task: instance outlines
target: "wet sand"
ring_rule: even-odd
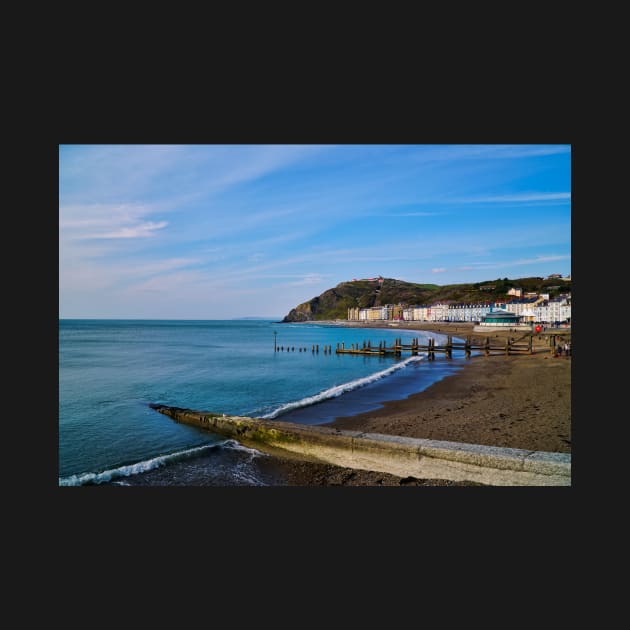
[[[571,357],[555,357],[550,353],[546,336],[535,337],[534,354],[519,356],[476,356],[467,361],[463,369],[404,400],[386,402],[381,409],[350,417],[337,418],[327,425],[345,429],[404,436],[543,451],[571,453]],[[392,475],[341,468],[323,464],[290,460],[269,463],[278,466],[280,477],[284,476],[286,485],[474,485],[434,480],[401,479]],[[473,332],[471,324],[436,324],[402,322],[401,328],[428,330],[458,337],[472,336],[481,339],[485,334]],[[492,339],[518,338],[522,331],[492,331],[488,333]],[[388,322],[377,322],[372,327],[390,327]],[[333,322],[337,325],[359,325],[349,322]]]

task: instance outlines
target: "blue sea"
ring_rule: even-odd
[[[452,361],[441,358],[429,362],[424,356],[380,357],[335,354],[336,343],[391,343],[395,337],[443,340],[444,336],[420,331],[351,328],[313,323],[287,325],[268,320],[191,321],[139,320],[59,320],[59,486],[94,485],[273,485],[281,482],[263,467],[264,454],[203,430],[177,423],[147,406],[152,403],[307,424],[324,424],[340,417],[380,408],[382,401],[403,398],[425,388],[461,367],[462,359],[456,352]],[[324,346],[332,346],[332,354],[323,353]],[[319,352],[312,353],[312,345],[319,345]],[[275,352],[274,343],[285,349]]]

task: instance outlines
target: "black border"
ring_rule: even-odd
[[[571,488],[353,488],[119,488],[107,487],[59,488],[57,484],[58,402],[58,372],[58,291],[58,246],[56,216],[52,207],[40,233],[48,261],[36,292],[42,291],[46,323],[46,337],[41,346],[44,381],[49,388],[50,412],[43,428],[48,437],[38,437],[40,460],[48,466],[31,484],[43,488],[48,504],[54,505],[57,532],[72,546],[96,540],[110,548],[149,539],[176,544],[189,551],[203,541],[266,540],[266,545],[281,544],[289,534],[297,537],[306,547],[323,542],[340,555],[347,548],[363,544],[390,545],[400,553],[417,554],[408,545],[420,545],[426,552],[427,536],[459,546],[528,550],[533,540],[543,541],[550,528],[564,539],[568,527],[573,495],[584,479],[579,454]],[[387,91],[384,97],[390,103],[370,104],[375,91],[369,91],[361,98],[301,108],[301,103],[286,103],[271,116],[269,106],[248,100],[247,107],[233,107],[226,126],[227,109],[202,107],[199,103],[183,103],[166,117],[165,107],[150,118],[150,124],[138,119],[138,105],[125,117],[117,106],[109,124],[104,109],[96,132],[91,124],[74,125],[68,113],[43,166],[51,181],[50,190],[39,203],[45,208],[58,201],[58,144],[124,143],[243,144],[283,143],[401,144],[572,144],[572,182],[575,183],[575,146],[566,101],[555,94],[531,96],[516,104],[500,97],[470,103],[472,97],[450,92],[451,102],[437,99],[433,107],[423,102],[435,98],[435,93],[424,95],[421,101],[409,92]],[[573,424],[574,455],[579,452],[581,431],[576,431],[577,418]],[[577,295],[585,281],[578,274],[572,284]],[[572,219],[579,207],[572,201]],[[574,248],[578,234],[572,228]],[[299,118],[299,132],[292,124]]]

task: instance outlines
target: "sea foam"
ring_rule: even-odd
[[[216,443],[208,444],[163,455],[135,463],[96,473],[91,472],[68,476],[59,478],[59,486],[80,486],[90,484],[99,484],[149,471],[165,465],[194,457],[206,451],[225,446],[232,448],[238,448],[238,443],[233,440],[226,440]]]
[[[354,390],[384,378],[397,371],[404,368],[411,363],[419,361],[423,359],[424,355],[420,355],[410,357],[386,369],[371,375],[329,388],[315,395],[287,403],[282,405],[273,411],[259,417],[266,419],[273,419],[288,411],[316,404],[325,400],[339,396],[346,392]]]

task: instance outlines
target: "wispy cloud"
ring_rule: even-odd
[[[461,198],[453,200],[459,203],[501,203],[508,202],[521,203],[545,201],[571,200],[571,192],[557,192],[553,193],[531,192],[529,193],[523,193],[508,195],[501,195],[485,196]]]
[[[152,222],[145,222],[129,227],[122,227],[114,231],[105,233],[99,236],[101,238],[111,239],[122,238],[143,238],[153,236],[157,230],[159,230],[167,226],[169,222],[161,221],[156,223]]]
[[[424,217],[441,216],[447,213],[437,212],[429,212],[420,211],[416,212],[400,212],[382,213],[370,215],[373,216],[399,217]]]
[[[466,264],[457,268],[458,271],[467,271],[479,269],[485,269],[505,267],[530,265],[567,260],[571,260],[571,255],[566,254],[562,255],[556,255],[538,256],[531,258],[524,258],[508,261],[476,262]]]
[[[59,177],[59,248],[60,306],[62,314],[117,314],[213,316],[288,312],[293,306],[346,279],[379,275],[414,278],[421,265],[425,280],[450,282],[459,269],[481,278],[487,268],[530,264],[565,272],[562,253],[571,251],[570,145],[348,145],[344,146],[288,145],[95,145],[60,146]]]
[[[121,239],[144,238],[151,236],[168,225],[167,221],[154,221],[146,220],[147,216],[155,213],[160,210],[144,204],[86,204],[80,205],[60,206],[60,234],[66,238],[72,240],[101,239]]]
[[[140,286],[145,282],[159,282],[159,278],[182,270],[198,272],[186,269],[200,264],[201,260],[196,258],[173,258],[151,261],[141,261],[133,264],[126,260],[115,261],[107,259],[105,263],[98,259],[91,258],[85,253],[81,251],[77,257],[75,251],[71,250],[69,257],[65,262],[64,272],[60,279],[60,286],[66,289],[72,289],[76,291],[87,291],[117,287],[127,287]],[[64,260],[66,255],[64,251]]]
[[[463,162],[472,161],[533,158],[565,154],[570,154],[571,149],[570,145],[422,145],[420,150],[413,156],[413,160],[420,163]]]

